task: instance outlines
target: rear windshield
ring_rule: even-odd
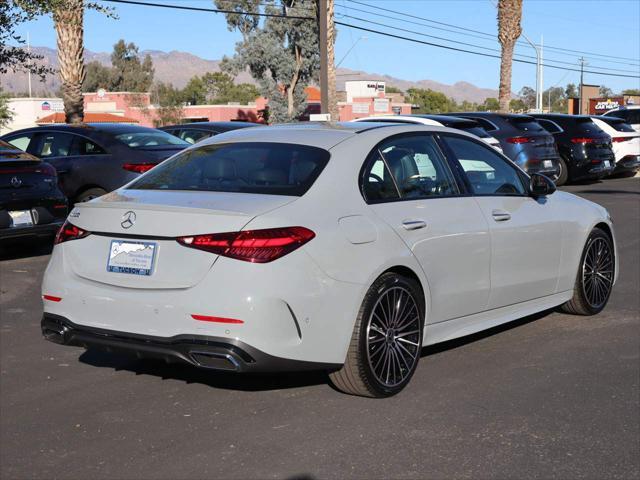
[[[487,138],[491,136],[481,127],[473,125],[468,124],[464,124],[460,125],[453,124],[452,127],[469,133],[475,135],[480,138]]]
[[[311,186],[327,163],[330,155],[326,150],[305,145],[259,142],[208,145],[182,152],[151,170],[127,188],[134,189],[165,190],[182,190],[247,193],[302,196]]]
[[[129,147],[135,149],[142,149],[150,147],[163,146],[177,146],[186,147],[191,145],[185,141],[166,132],[158,130],[151,130],[142,132],[139,131],[119,134],[115,136],[116,139],[124,143]]]
[[[593,122],[591,118],[580,118],[576,119],[574,127],[572,129],[572,133],[586,134],[595,135],[604,135],[604,132]]]
[[[612,117],[601,117],[599,118],[617,131],[622,132],[636,132],[629,124],[622,120],[616,119]]]
[[[532,118],[526,117],[521,118],[519,117],[509,117],[505,120],[512,124],[516,128],[521,131],[526,132],[546,132],[546,130]]]

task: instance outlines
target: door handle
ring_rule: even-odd
[[[407,230],[414,230],[421,229],[427,227],[427,225],[425,221],[419,220],[406,220],[402,222],[402,224],[403,228]]]
[[[499,222],[506,221],[510,220],[511,216],[510,213],[503,210],[492,210],[492,215],[495,221]]]

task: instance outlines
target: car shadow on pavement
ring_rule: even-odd
[[[28,239],[26,240],[19,240],[3,241],[0,245],[0,261],[5,260],[12,260],[47,255],[51,254],[53,246],[53,239]]]
[[[137,359],[133,357],[99,350],[87,350],[79,356],[80,362],[96,367],[111,368],[117,371],[128,371],[140,375],[150,375],[166,380],[172,379],[182,381],[189,384],[195,383],[221,389],[247,391],[262,391],[304,387],[325,384],[329,383],[326,372],[322,371],[267,373],[228,373],[220,371],[203,369],[187,365],[166,363],[161,360],[147,359]]]
[[[580,194],[597,194],[616,195],[620,194],[625,195],[640,195],[640,191],[618,190],[612,190],[609,189],[605,190],[580,190],[571,193]]]
[[[187,365],[177,364],[168,364],[160,360],[146,359],[137,359],[130,356],[98,350],[88,350],[80,355],[79,362],[96,367],[109,368],[119,371],[128,371],[140,375],[150,375],[166,380],[178,380],[189,384],[193,383],[206,385],[215,388],[244,391],[263,391],[305,387],[326,384],[332,386],[325,371],[286,372],[274,373],[229,373],[211,370],[201,369]],[[555,310],[547,310],[474,334],[422,348],[421,358],[457,348],[482,339],[519,327],[547,316]]]

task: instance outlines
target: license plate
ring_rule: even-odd
[[[23,210],[19,211],[9,211],[9,214],[12,219],[12,227],[24,227],[33,225],[33,221],[30,210]]]
[[[110,272],[149,276],[152,272],[156,248],[156,244],[148,242],[133,242],[129,241],[111,240],[107,270]]]
[[[552,161],[550,160],[544,160],[543,164],[544,168],[551,168],[553,165]]]
[[[611,168],[611,165],[609,160],[605,160],[604,163],[606,169],[607,167],[607,169]]]

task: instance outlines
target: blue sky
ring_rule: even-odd
[[[544,45],[630,59],[589,57],[587,69],[640,76],[640,0],[524,0],[523,27],[527,36],[536,43],[544,35]],[[115,5],[119,20],[109,19],[95,12],[89,12],[85,21],[85,45],[89,50],[110,52],[114,43],[121,38],[136,43],[141,49],[186,51],[208,59],[219,59],[224,55],[232,55],[239,33],[228,31],[223,15],[127,5]],[[499,60],[421,45],[339,26],[335,61],[340,60],[357,40],[357,44],[340,66],[412,80],[429,79],[449,84],[464,80],[481,87],[497,88],[499,75]],[[457,31],[448,26],[405,17],[410,23],[380,16],[400,17],[403,13],[495,35],[497,30],[494,0],[357,0],[370,5],[355,4],[349,0],[335,0],[337,20],[442,44],[494,54],[490,49],[500,49],[496,41],[475,33],[471,36],[432,28],[436,27]],[[32,45],[55,47],[55,33],[50,19],[44,18],[22,25],[18,31],[24,34],[29,30]],[[585,74],[585,83],[604,84],[617,91],[627,88],[640,88],[640,79]],[[535,65],[514,63],[513,88],[516,93],[524,85],[535,86]],[[544,87],[579,82],[579,73],[545,68]],[[474,45],[470,47],[376,25],[367,24],[344,15],[363,18],[384,24]],[[579,54],[546,50],[544,54],[545,59],[569,62],[568,68],[577,68]],[[212,0],[155,0],[160,3],[213,7]],[[516,51],[524,55],[535,55],[534,49],[524,46]],[[375,7],[385,8],[397,13],[381,11]],[[604,68],[630,71],[618,72]]]

